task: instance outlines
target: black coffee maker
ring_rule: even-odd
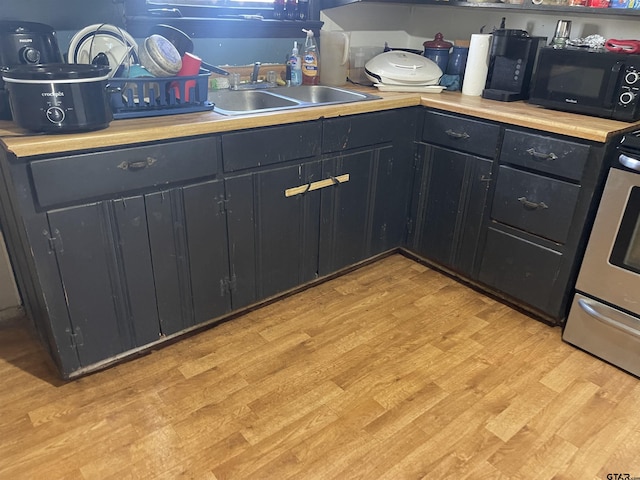
[[[56,34],[52,27],[41,23],[5,20],[0,22],[0,71],[16,66],[26,64],[63,63],[63,58],[58,45]],[[0,119],[7,120],[12,119],[8,98],[8,93],[4,87],[4,82],[0,76]]]
[[[539,49],[546,44],[547,37],[531,37],[525,30],[509,29],[500,28],[494,31],[490,51],[488,74],[485,87],[482,93],[483,98],[502,101],[511,101],[528,99],[530,82]]]

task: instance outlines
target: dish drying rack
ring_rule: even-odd
[[[110,103],[114,119],[123,119],[209,111],[213,109],[214,104],[207,100],[208,90],[209,70],[201,69],[199,74],[195,76],[111,78],[109,82]]]

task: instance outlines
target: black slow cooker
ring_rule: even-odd
[[[110,67],[87,64],[59,64],[23,65],[11,68],[2,73],[2,77],[9,95],[9,102],[14,122],[22,128],[38,132],[74,132],[95,130],[107,127],[113,118],[109,101],[108,82]]]
[[[0,24],[0,69],[6,70],[8,68],[20,65],[51,63],[60,63],[64,61],[58,45],[56,34],[52,27],[41,23],[7,20],[2,20]],[[11,114],[7,94],[1,79],[0,81],[0,119],[11,120]]]

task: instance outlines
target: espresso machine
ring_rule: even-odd
[[[531,37],[525,30],[509,29],[500,28],[493,32],[490,50],[488,72],[485,88],[482,93],[482,98],[510,102],[508,101],[524,100],[529,97],[529,86],[539,49],[546,44],[547,37]]]

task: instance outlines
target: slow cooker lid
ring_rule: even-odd
[[[55,64],[23,65],[13,67],[3,71],[2,78],[7,82],[25,81],[48,82],[73,81],[94,81],[108,78],[110,71],[110,67],[90,64],[69,64],[61,63]]]

